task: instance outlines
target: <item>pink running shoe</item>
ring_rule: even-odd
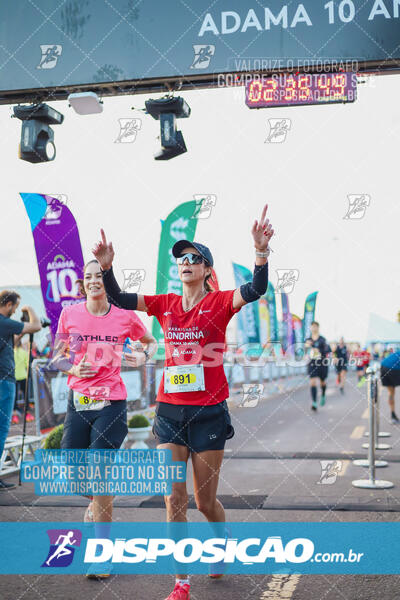
[[[181,585],[178,583],[176,583],[174,589],[165,600],[190,600],[190,593],[189,595],[190,585],[188,584]]]

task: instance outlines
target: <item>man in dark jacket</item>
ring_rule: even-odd
[[[27,306],[21,308],[28,314],[29,322],[19,322],[10,318],[15,312],[19,305],[20,297],[15,291],[5,290],[0,293],[0,471],[1,469],[3,452],[9,429],[15,397],[15,389],[16,385],[15,378],[14,343],[26,333],[33,333],[41,330],[41,325],[40,321],[31,307]],[[0,479],[0,491],[5,491],[16,486]]]

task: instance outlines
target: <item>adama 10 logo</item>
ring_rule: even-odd
[[[47,531],[50,542],[50,548],[46,559],[41,566],[44,567],[66,567],[71,564],[74,556],[75,549],[80,546],[82,538],[82,534],[80,530],[74,529],[52,529]]]

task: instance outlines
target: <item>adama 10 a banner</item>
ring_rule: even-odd
[[[57,330],[58,319],[63,307],[81,301],[77,279],[82,278],[83,270],[83,258],[79,234],[75,219],[68,207],[59,200],[48,195],[32,193],[20,193],[30,221],[34,242],[40,277],[42,294],[47,316],[51,322],[51,331],[53,339]]]

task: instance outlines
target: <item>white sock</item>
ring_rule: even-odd
[[[179,585],[184,586],[182,585],[186,584],[190,585],[189,577],[185,579],[180,579],[176,578],[176,583],[179,583]]]

